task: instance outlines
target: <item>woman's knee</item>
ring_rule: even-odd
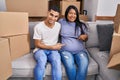
[[[79,65],[80,65],[86,67],[88,66],[89,62],[88,56],[86,52],[80,52],[80,53],[75,55],[75,59],[79,67]],[[83,65],[81,65],[81,64],[82,64]]]
[[[71,68],[75,66],[74,59],[74,58],[70,52],[64,51],[62,53],[61,51],[61,56],[63,64],[68,68]]]
[[[61,57],[65,60],[69,60],[73,59],[73,57],[71,53],[67,51],[62,51],[61,53]]]

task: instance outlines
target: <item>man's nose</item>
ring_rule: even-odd
[[[56,19],[55,16],[52,16],[51,19],[54,20]]]

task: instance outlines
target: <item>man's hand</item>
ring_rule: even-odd
[[[88,37],[86,34],[81,34],[83,35],[80,35],[78,39],[80,40],[87,41]]]
[[[57,44],[52,46],[52,49],[55,50],[60,50],[62,46],[65,46],[65,44],[57,43]]]
[[[65,44],[57,43],[58,44],[51,46],[52,45],[49,46],[44,44],[44,42],[43,44],[41,40],[35,40],[35,46],[39,48],[43,49],[56,50],[60,50],[62,46],[66,45]]]

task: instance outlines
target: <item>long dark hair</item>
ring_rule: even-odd
[[[79,19],[79,14],[78,10],[74,5],[70,5],[70,7],[69,5],[65,12],[65,17],[66,21],[69,21],[67,17],[68,14],[71,9],[74,9],[76,13],[77,16],[75,22],[74,20],[75,24],[75,35],[77,33],[77,29],[80,28],[81,30],[81,34],[85,34],[84,29],[83,31],[82,25],[86,26],[84,27],[86,28],[88,27],[84,24],[86,23],[81,22]]]

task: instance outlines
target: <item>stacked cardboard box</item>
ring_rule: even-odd
[[[25,13],[20,12],[22,13],[14,12],[0,12],[0,37],[6,36],[10,36],[24,34],[28,34],[29,30],[28,32],[28,15],[29,14]]]
[[[112,59],[111,60],[108,65],[109,68],[113,68],[119,70],[120,70],[120,59],[119,61],[120,57],[120,52],[118,53],[113,55]]]
[[[72,5],[76,6],[79,12],[80,13],[81,9],[80,11],[80,6],[81,2],[80,1],[72,0],[62,0],[60,3],[61,15],[61,17],[63,17],[65,13],[66,8],[70,5]],[[87,21],[88,21],[88,16],[87,15],[83,15],[81,13],[79,16],[80,20]]]
[[[74,0],[55,0],[57,1],[54,0],[53,1],[49,1],[49,7],[53,6],[51,5],[55,5],[59,7],[60,7],[61,12],[61,16],[64,16],[66,8],[70,5],[75,5],[80,13],[80,1]]]
[[[107,66],[109,67],[107,68],[111,68],[120,70],[120,60],[119,62],[120,56],[120,34],[116,33],[113,34],[113,35],[111,47],[110,53],[110,57],[109,62]]]
[[[0,38],[0,80],[8,80],[6,79],[12,75],[12,70],[11,61],[10,52],[8,39]]]
[[[29,13],[29,17],[36,17],[47,16],[48,6],[48,0],[6,0],[7,11],[18,12],[28,12]]]
[[[29,41],[30,43],[29,36],[30,35],[26,34],[24,35],[20,35],[8,37],[4,37],[7,38],[9,41],[10,47],[11,59],[14,60],[30,52],[30,46]]]
[[[29,38],[28,35],[29,37],[28,24],[28,13],[18,12],[0,12],[0,37],[8,39],[9,43],[10,53],[11,56],[11,60],[15,60],[15,59],[20,57],[29,52],[30,50]]]
[[[60,1],[60,3],[61,15],[64,15],[65,13],[66,8],[70,5],[72,5],[76,6],[79,12],[80,12],[80,1]]]
[[[120,34],[120,4],[118,4],[115,17],[114,20],[114,24],[115,32]]]
[[[87,21],[88,21],[88,16],[86,15],[79,15],[80,20]]]
[[[30,40],[29,31],[29,27],[28,23],[30,19],[30,21],[34,21],[38,20],[37,21],[42,19],[43,21],[43,17],[45,17],[47,16],[48,6],[48,0],[6,0],[6,4],[7,12],[0,12],[0,38],[3,38],[8,40],[9,48],[9,54],[7,55],[6,52],[4,52],[7,56],[8,57],[4,57],[2,58],[6,59],[5,63],[6,62],[7,62],[6,64],[4,63],[3,65],[7,65],[9,66],[6,67],[9,69],[7,69],[2,66],[2,68],[0,64],[0,79],[1,80],[5,80],[9,77],[11,76],[12,73],[13,72],[8,70],[12,70],[12,67],[10,66],[12,61],[20,57],[21,57],[26,54],[30,52]],[[3,53],[2,49],[4,48],[1,48],[0,51],[0,53]],[[3,73],[3,71],[8,72],[7,74],[5,73]],[[11,61],[10,60],[8,60],[10,56]],[[9,61],[10,65],[7,64]],[[0,63],[1,64],[2,64],[1,61]],[[1,55],[0,57],[1,59]],[[3,61],[5,60],[1,60]],[[8,59],[7,59],[6,58],[8,58]]]
[[[107,66],[109,67],[107,68],[111,68],[115,69],[120,70],[120,59],[119,61],[120,57],[120,25],[119,27],[120,23],[120,17],[119,19],[120,15],[120,4],[118,4],[118,5],[115,18],[114,25],[115,33],[114,31],[112,42],[110,53],[110,58]]]

